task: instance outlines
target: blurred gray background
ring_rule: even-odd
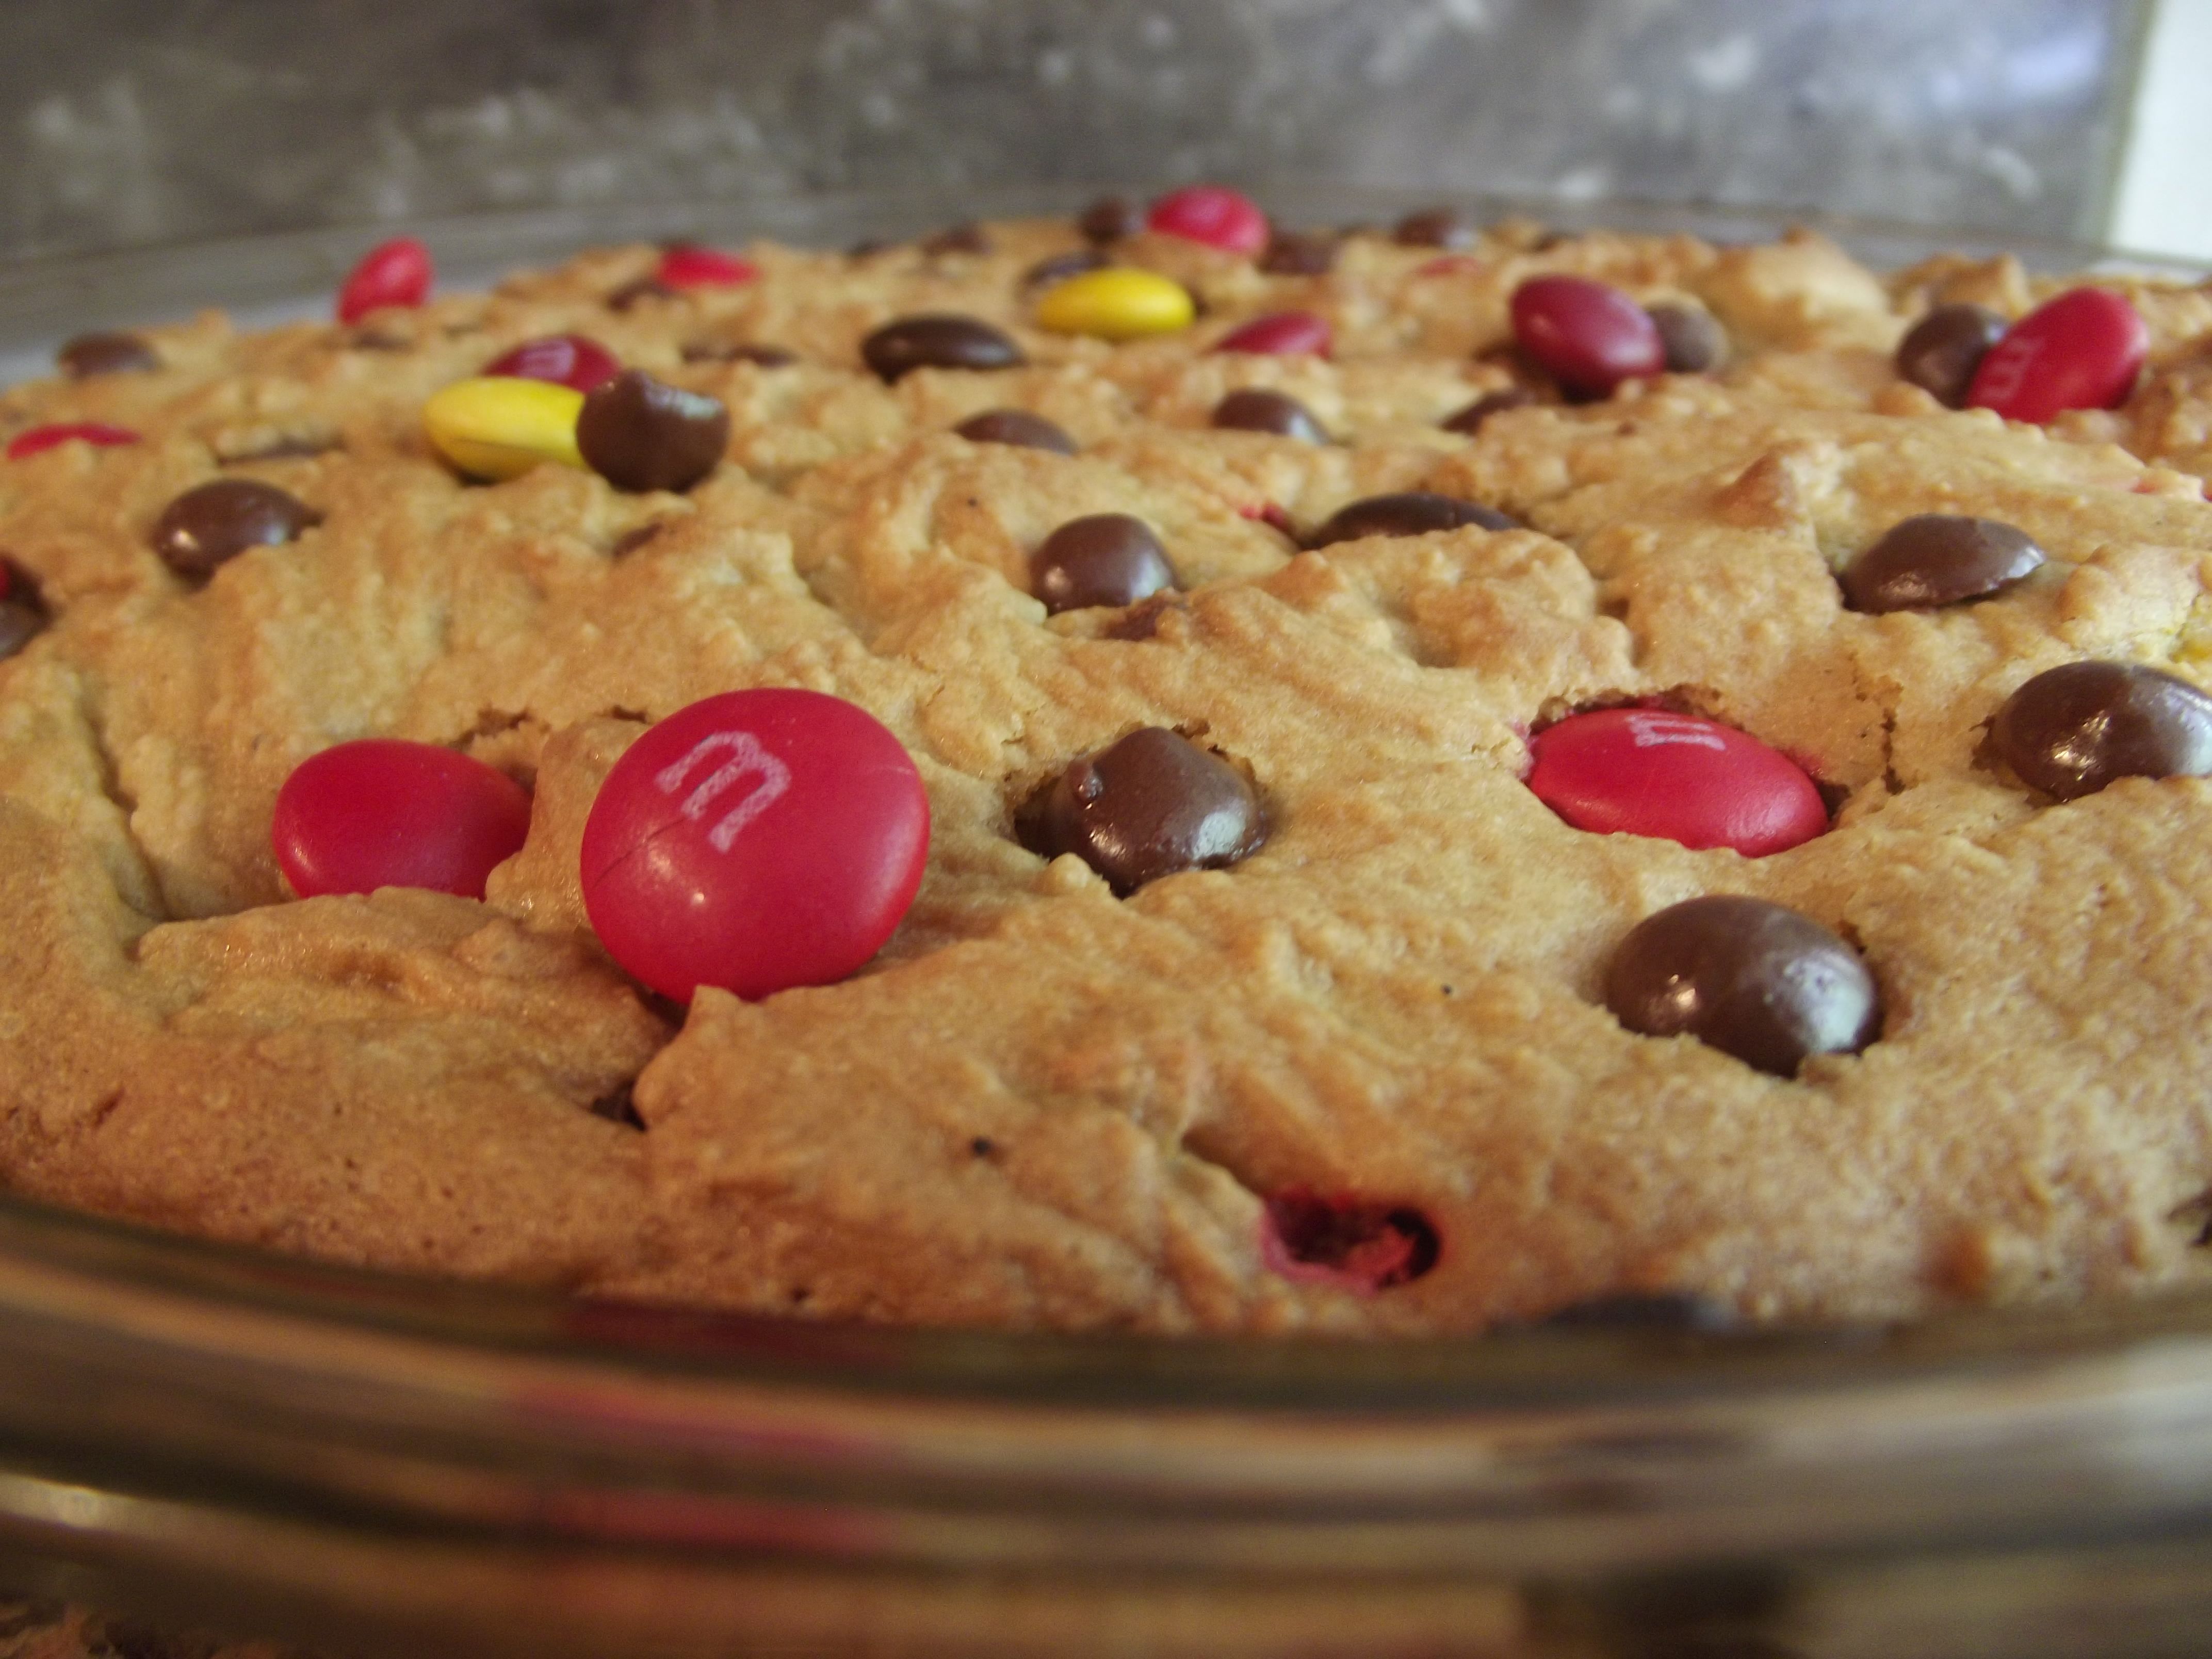
[[[1578,201],[1606,197],[1804,207],[2002,233],[2097,238],[2107,229],[2148,0],[7,0],[0,5],[0,258],[501,208],[738,199],[836,187],[1065,182],[1072,203],[1091,185],[1217,177],[1251,184],[1313,179]]]

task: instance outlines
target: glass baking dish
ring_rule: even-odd
[[[1506,1331],[1479,1340],[1254,1342],[923,1332],[726,1317],[361,1272],[198,1243],[0,1198],[0,1585],[247,1635],[271,1633],[359,1654],[1137,1656],[1699,1656],[2147,1659],[2205,1651],[2212,1626],[2212,1292],[2063,1311],[1972,1312],[1908,1327],[1717,1332],[1624,1326]],[[0,380],[42,371],[61,335],[227,304],[249,324],[317,311],[369,231],[314,233],[0,268]],[[421,225],[448,284],[467,285],[588,243],[679,235],[827,244],[1078,204],[1057,189],[823,198],[732,207],[483,217]],[[1774,234],[1775,216],[1639,204],[1470,203],[1468,211],[1746,238]],[[1261,191],[1288,222],[1380,221],[1425,201],[1308,185]],[[1879,264],[1959,245],[1910,227],[1822,225]],[[2081,269],[2106,256],[2080,246],[2014,246],[2032,265]]]

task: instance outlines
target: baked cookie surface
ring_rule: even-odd
[[[2014,318],[2063,289],[2002,262],[1935,261],[1883,280],[1814,236],[1755,246],[1497,227],[1451,252],[1355,233],[1316,271],[1139,233],[1111,258],[1187,284],[1202,313],[1188,331],[1116,343],[1037,327],[1038,265],[1088,246],[1072,222],[1030,221],[855,256],[753,247],[754,281],[655,292],[655,251],[616,248],[424,307],[243,337],[216,316],[144,332],[159,362],[0,393],[0,442],[42,423],[106,422],[140,436],[0,463],[0,552],[34,589],[47,625],[0,668],[1,1171],[21,1192],[182,1230],[352,1261],[806,1316],[1017,1327],[1411,1333],[1470,1330],[1621,1291],[1689,1292],[1754,1316],[1893,1316],[1947,1304],[2142,1290],[2201,1275],[2212,1147],[2212,781],[2130,777],[2063,805],[2028,790],[1990,754],[1989,723],[2022,682],[2061,663],[2117,659],[2210,684],[2212,298],[2203,289],[2112,278],[2151,329],[2146,378],[2125,404],[2032,426],[1945,406],[1893,368],[1903,334],[1932,305],[1978,302]],[[834,693],[883,721],[920,768],[934,826],[920,896],[878,957],[851,979],[749,1002],[707,988],[684,1011],[647,995],[601,951],[585,915],[579,846],[600,781],[649,724],[712,694],[770,685]],[[1710,893],[1771,899],[1835,928],[1880,984],[1880,1039],[1776,1077],[1692,1039],[1632,1034],[1605,1006],[1606,967],[1631,927],[1669,904]],[[531,786],[530,835],[478,901],[416,890],[291,899],[270,849],[276,792],[311,754],[371,735],[455,747]],[[489,485],[460,478],[424,438],[424,402],[525,340],[572,332],[730,411],[724,462],[684,492],[631,492],[557,464]],[[1795,758],[1833,809],[1826,833],[1765,858],[1569,826],[1527,787],[1530,734],[1572,710],[1641,703],[1708,715]],[[1068,764],[1148,726],[1199,739],[1257,786],[1268,833],[1249,858],[1117,891],[1080,858],[1030,851],[1017,817]],[[1727,360],[1574,404],[1512,354],[1514,291],[1544,274],[1580,275],[1718,321]],[[1896,524],[1923,513],[1994,519],[2032,536],[2048,562],[1972,604],[1870,615],[1845,607],[1836,572]],[[1048,611],[1030,591],[1030,556],[1060,525],[1105,513],[1151,526],[1177,581],[1139,605]],[[188,583],[152,550],[168,503],[214,478],[258,479],[306,502],[316,522]],[[901,317],[970,316],[1018,342],[1020,367],[871,374],[862,341]],[[1284,1203],[1321,1206],[1413,1251],[1380,1286],[1285,1256]],[[1520,523],[1302,544],[1349,501],[1413,489],[1484,504]],[[1291,309],[1327,319],[1330,356],[1209,350],[1234,327]],[[1330,441],[1212,425],[1224,396],[1254,387],[1296,397]],[[1008,407],[1056,422],[1077,453],[969,440],[954,425]],[[1444,424],[1478,397],[1527,391],[1466,434]]]

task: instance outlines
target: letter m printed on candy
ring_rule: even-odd
[[[787,791],[792,778],[788,768],[747,731],[723,731],[703,737],[682,758],[655,774],[654,783],[663,794],[675,795],[683,790],[686,781],[718,755],[726,757],[720,766],[708,773],[683,800],[678,811],[685,819],[702,820],[721,797],[749,777],[755,786],[708,830],[708,842],[717,852],[728,853],[743,830]]]
[[[592,805],[579,853],[586,911],[602,944],[620,965],[657,992],[686,1000],[702,985],[755,999],[798,987],[830,985],[862,967],[890,935],[915,897],[927,860],[930,811],[916,766],[896,736],[856,704],[810,690],[763,688],[715,696],[682,708],[645,732],[608,773]]]

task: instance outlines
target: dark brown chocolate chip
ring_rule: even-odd
[[[860,240],[850,245],[846,251],[846,258],[855,262],[865,261],[890,250],[897,245],[890,239],[881,237],[872,237]]]
[[[799,361],[796,354],[783,348],[771,345],[721,341],[694,341],[681,347],[682,360],[687,363],[745,362],[767,369],[791,366]]]
[[[1076,761],[1033,803],[1020,828],[1024,843],[1047,858],[1073,852],[1107,879],[1117,894],[1125,895],[1153,880],[1182,871],[1224,867],[1252,854],[1267,837],[1257,793],[1239,769],[1170,730],[1146,726],[1091,756]]]
[[[2043,550],[2023,531],[2003,522],[1967,516],[1929,514],[1911,516],[1893,526],[1842,571],[1839,579],[1849,606],[1858,611],[1874,613],[1935,607],[1990,595],[2027,576],[2046,561]]]
[[[1393,240],[1402,246],[1454,250],[1471,245],[1476,239],[1475,233],[1449,208],[1438,207],[1411,213],[1401,219],[1393,229]]]
[[[1111,195],[1097,199],[1080,215],[1076,222],[1079,232],[1092,243],[1105,244],[1139,234],[1146,227],[1145,211],[1139,204],[1122,196]]]
[[[991,252],[992,240],[984,226],[978,222],[970,221],[957,224],[931,236],[921,243],[921,252],[932,257],[958,254],[980,255]]]
[[[2212,696],[2175,676],[2136,664],[2087,661],[2064,665],[2029,678],[2006,700],[1993,722],[1992,737],[1996,751],[2024,783],[2063,801],[2097,793],[2121,776],[2162,778],[2212,775]]]
[[[1905,334],[1896,352],[1895,366],[1899,377],[1922,387],[1949,408],[1962,408],[1982,357],[2004,333],[2008,325],[2000,313],[1974,304],[1946,304],[1933,308]]]
[[[1410,536],[1473,526],[1496,532],[1522,527],[1513,519],[1488,507],[1430,492],[1411,491],[1380,495],[1352,501],[1331,516],[1305,542],[1309,549],[1322,548],[1336,543],[1376,536]]]
[[[1605,1004],[1629,1030],[1656,1036],[1687,1034],[1762,1071],[1789,1078],[1808,1054],[1857,1052],[1875,1039],[1881,1011],[1873,978],[1851,945],[1818,921],[1780,905],[1740,896],[1709,896],[1678,903],[1639,922],[1620,943],[1605,975]]]
[[[1108,514],[1079,518],[1060,526],[1037,548],[1030,559],[1030,590],[1052,613],[1097,606],[1127,606],[1175,585],[1177,578],[1156,534],[1140,520],[1127,514]]]
[[[1022,366],[1027,360],[1018,345],[1000,330],[977,319],[960,314],[927,313],[897,319],[874,331],[863,341],[861,351],[867,366],[887,383],[894,383],[913,370],[927,368],[972,370],[994,370]]]
[[[1265,1200],[1269,1231],[1290,1262],[1321,1269],[1373,1291],[1420,1279],[1433,1268],[1441,1255],[1441,1240],[1428,1218],[1413,1206],[1322,1195],[1304,1188],[1274,1194]]]
[[[138,335],[125,332],[99,332],[78,335],[65,342],[57,353],[58,366],[72,380],[118,373],[149,372],[161,368],[161,359],[149,343]]]
[[[173,499],[157,520],[150,538],[154,551],[179,575],[193,583],[207,580],[222,564],[253,547],[285,544],[319,521],[319,515],[287,491],[256,480],[226,477],[198,486]]]
[[[1310,276],[1323,275],[1334,267],[1340,246],[1335,236],[1317,233],[1280,231],[1274,233],[1257,263],[1260,270],[1273,275]]]
[[[1728,356],[1728,336],[1717,319],[1702,307],[1680,304],[1664,303],[1647,307],[1647,313],[1657,330],[1662,343],[1667,372],[1680,374],[1707,373],[1720,365]]]
[[[354,332],[347,337],[344,343],[348,349],[379,353],[398,353],[410,350],[415,342],[408,337],[375,329],[364,329]]]
[[[1078,447],[1073,438],[1055,423],[1032,413],[1017,409],[1006,408],[985,410],[957,423],[952,430],[972,442],[992,443],[1040,449],[1067,455],[1076,454]]]
[[[1082,248],[1050,255],[1033,264],[1020,278],[1024,288],[1034,291],[1044,289],[1076,276],[1109,266],[1113,262],[1108,255],[1097,248]]]
[[[610,309],[620,313],[629,311],[646,300],[672,300],[678,297],[678,290],[651,275],[635,279],[617,288],[607,295],[605,301]]]
[[[711,472],[724,455],[731,428],[728,410],[718,399],[659,381],[641,370],[629,369],[586,395],[577,420],[577,446],[586,464],[619,489],[635,491],[687,489]]]
[[[1293,438],[1317,445],[1328,442],[1328,434],[1304,403],[1285,394],[1265,388],[1245,388],[1230,392],[1214,407],[1210,423],[1217,428],[1264,432]]]
[[[1528,388],[1517,386],[1485,393],[1442,422],[1444,429],[1471,436],[1477,434],[1484,422],[1493,415],[1510,410],[1530,406],[1539,400]]]
[[[1739,1322],[1733,1310],[1708,1297],[1686,1291],[1620,1291],[1592,1297],[1556,1310],[1537,1322],[1549,1328],[1717,1333],[1735,1328]]]

